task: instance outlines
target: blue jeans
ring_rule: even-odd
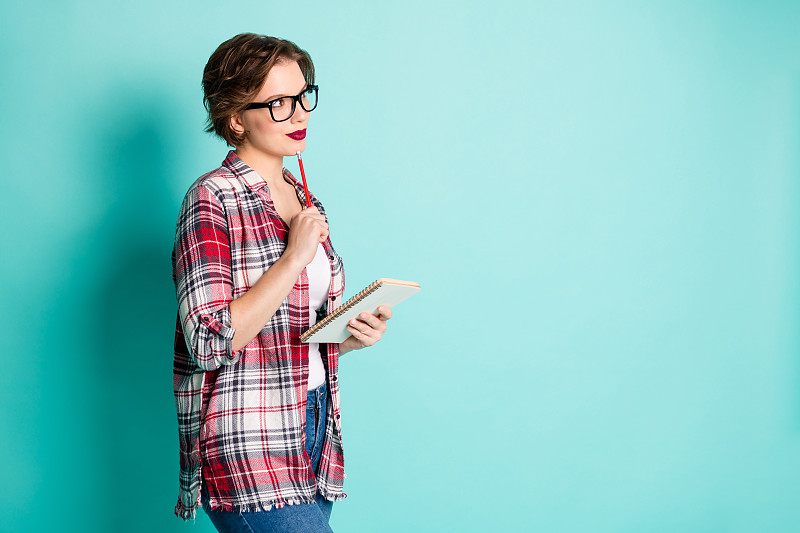
[[[333,502],[326,500],[317,492],[315,503],[290,505],[265,511],[253,512],[232,512],[204,509],[219,533],[245,533],[268,532],[303,533],[332,533],[329,523]],[[324,382],[320,387],[308,391],[306,418],[306,451],[311,458],[312,467],[316,475],[324,440],[328,393],[326,385]]]

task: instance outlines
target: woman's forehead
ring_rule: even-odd
[[[271,68],[258,95],[261,98],[267,98],[272,96],[287,95],[295,95],[302,91],[306,83],[303,73],[296,61],[280,61]]]

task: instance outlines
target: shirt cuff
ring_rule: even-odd
[[[228,305],[212,313],[204,313],[200,315],[199,340],[198,353],[195,354],[199,366],[207,370],[219,368],[220,366],[233,364],[237,362],[244,349],[233,351],[232,342],[236,330],[232,326],[230,310]]]

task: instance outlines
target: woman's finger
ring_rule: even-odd
[[[380,317],[383,321],[388,320],[392,317],[392,312],[390,308],[386,306],[379,306],[377,309]]]
[[[324,219],[324,215],[321,214],[315,206],[310,208],[304,208],[300,211],[299,215],[315,218],[320,218]]]
[[[309,209],[304,209],[294,216],[300,219],[306,219],[313,220],[319,222],[326,223],[326,220],[324,216],[314,209],[314,212]]]
[[[364,346],[372,346],[376,341],[368,335],[360,331],[354,326],[348,325],[347,329],[353,337],[357,339]]]
[[[378,316],[368,313],[360,313],[358,319],[367,324],[372,328],[381,331],[385,331],[386,329],[385,321],[381,320]]]
[[[351,326],[355,329],[374,340],[372,342],[376,342],[381,339],[382,334],[386,329],[384,323],[379,321],[376,327],[367,322],[353,319],[351,322]],[[378,318],[372,317],[376,320]]]
[[[355,329],[360,332],[367,334],[370,330],[374,329],[366,322],[359,319],[354,318],[349,321],[349,326]]]

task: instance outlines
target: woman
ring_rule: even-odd
[[[341,303],[344,288],[343,263],[333,248],[324,209],[314,195],[308,208],[303,187],[283,166],[283,158],[304,151],[308,120],[317,100],[313,63],[308,54],[289,41],[253,34],[241,34],[221,44],[208,61],[203,74],[204,102],[209,114],[209,128],[236,149],[229,152],[221,167],[199,178],[187,192],[179,214],[172,260],[179,308],[175,344],[174,381],[180,433],[180,495],[175,514],[188,520],[202,504],[218,531],[331,531],[328,523],[333,502],[346,497],[342,490],[344,475],[339,411],[338,356],[373,344],[381,338],[392,311],[381,306],[378,315],[363,314],[347,328],[352,335],[340,344],[300,344],[298,335]]]

